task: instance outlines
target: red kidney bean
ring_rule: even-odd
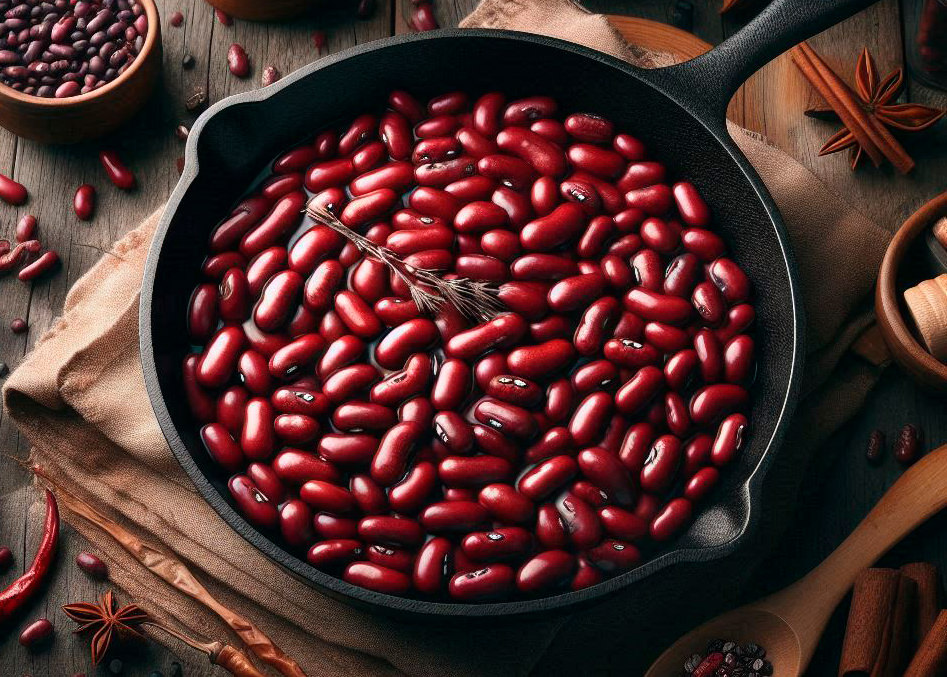
[[[575,410],[569,423],[568,429],[575,443],[580,446],[587,446],[600,438],[612,413],[613,406],[613,398],[609,393],[600,391],[587,395],[579,404]]]
[[[619,291],[626,291],[634,282],[634,278],[630,265],[620,256],[613,254],[608,254],[601,258],[600,263],[601,270],[610,286]]]
[[[241,381],[251,393],[258,395],[268,394],[271,388],[271,380],[267,360],[263,355],[252,350],[242,352],[237,365],[237,372]]]
[[[640,472],[644,465],[656,436],[655,428],[649,422],[639,422],[630,426],[625,436],[618,454],[620,462],[631,472],[636,475]]]
[[[590,562],[603,571],[614,572],[626,571],[637,565],[641,559],[640,551],[632,544],[616,540],[607,539],[587,551],[586,555]]]
[[[485,136],[495,136],[501,129],[500,119],[505,103],[505,96],[497,92],[491,92],[481,96],[473,105],[472,114],[472,121],[475,128]]]
[[[394,207],[399,199],[399,195],[389,188],[382,188],[352,199],[343,209],[338,219],[350,228],[357,229],[381,217]]]
[[[437,115],[429,118],[419,123],[414,130],[414,134],[419,138],[423,139],[450,135],[460,127],[461,123],[457,116],[451,115]]]
[[[214,333],[217,328],[218,318],[218,300],[217,287],[209,283],[204,283],[195,288],[190,300],[188,308],[188,332],[191,340],[197,343],[205,343]]]
[[[310,544],[315,536],[313,526],[313,512],[306,503],[298,499],[291,499],[281,505],[279,511],[280,532],[286,542],[293,548],[302,548]]]
[[[563,339],[553,339],[537,345],[521,347],[511,350],[507,358],[507,363],[510,370],[515,375],[531,379],[538,379],[546,377],[566,367],[574,358],[575,350],[570,341]]]
[[[358,537],[357,528],[358,524],[357,520],[344,517],[340,517],[326,513],[318,513],[313,518],[313,527],[319,537],[327,539],[354,539]]]
[[[28,198],[28,192],[25,186],[0,173],[0,198],[8,204],[16,206],[24,204]]]
[[[389,93],[388,104],[391,108],[400,113],[405,117],[413,124],[419,122],[425,116],[425,109],[411,94],[402,90],[396,90]]]
[[[357,505],[354,496],[349,490],[326,481],[313,479],[306,482],[299,489],[299,497],[314,509],[318,511],[324,511],[335,514],[344,514],[353,511]],[[363,536],[360,522],[359,533]]]
[[[344,269],[338,261],[332,260],[327,260],[318,264],[305,282],[303,290],[303,301],[309,309],[315,312],[325,311],[332,304],[334,293],[342,282],[345,273]]]
[[[455,136],[442,136],[422,139],[414,146],[411,155],[411,161],[416,165],[440,162],[456,157],[460,155],[461,145]]]
[[[569,277],[558,282],[551,287],[547,295],[547,301],[551,309],[559,313],[574,311],[587,306],[594,300],[600,297],[605,289],[605,277],[599,272]]]
[[[598,516],[606,533],[617,539],[624,541],[635,541],[645,536],[649,529],[648,521],[628,510],[614,506],[603,506],[598,511]]]
[[[557,120],[545,118],[547,119],[539,119],[529,125],[529,129],[539,135],[563,147],[569,142],[569,136],[563,124]]]
[[[360,511],[366,515],[375,515],[387,512],[389,508],[388,499],[385,490],[372,480],[367,474],[357,474],[352,476],[350,480],[349,489]]]
[[[291,270],[287,270],[276,274],[267,282],[262,291],[260,300],[254,309],[253,318],[258,327],[266,332],[273,332],[280,328],[289,318],[297,305],[304,281],[301,275]]]
[[[18,222],[15,231],[15,242],[22,243],[35,239],[37,228],[37,222],[36,217],[30,214],[25,214]]]
[[[754,355],[755,347],[753,339],[745,334],[741,334],[729,340],[724,348],[724,378],[728,383],[744,384],[752,380],[754,365]]]
[[[539,216],[545,216],[552,212],[560,202],[559,189],[556,180],[551,176],[540,176],[533,184],[530,191],[530,201],[535,212]]]
[[[313,440],[318,436],[320,428],[317,420],[302,414],[279,414],[274,421],[274,428],[278,437],[290,444],[304,444]]]
[[[370,462],[375,454],[380,441],[374,436],[367,434],[339,434],[333,433],[324,435],[319,441],[317,447],[320,455],[331,463],[344,466],[364,465]]]
[[[83,221],[87,221],[91,220],[95,210],[96,198],[96,192],[95,187],[90,184],[82,184],[77,188],[74,198],[74,210],[78,218]],[[4,192],[0,181],[0,198]],[[11,204],[22,204],[22,202],[11,202],[4,200]]]
[[[700,469],[709,463],[710,456],[713,442],[713,438],[709,435],[702,433],[694,436],[684,447],[683,452],[684,459],[683,464],[683,475],[688,478],[692,476]]]
[[[581,171],[575,171],[570,178],[574,181],[582,182],[592,186],[600,199],[603,211],[609,215],[616,216],[621,212],[626,209],[625,199],[621,192],[611,183],[592,173]]]
[[[482,232],[507,225],[508,221],[508,216],[507,212],[494,203],[485,201],[475,201],[469,203],[459,210],[454,218],[454,226],[457,231],[463,233],[469,233]]]
[[[357,148],[362,144],[376,137],[378,129],[378,120],[373,114],[363,114],[354,119],[347,130],[339,137],[338,154],[341,156],[348,156]]]
[[[307,554],[307,560],[311,565],[326,569],[330,569],[346,565],[362,556],[364,552],[364,547],[361,541],[348,538],[336,538],[327,540],[314,544]],[[362,585],[358,572],[356,576],[357,584]],[[363,563],[367,566],[374,567],[378,565]],[[368,573],[361,576],[368,579]]]
[[[684,248],[695,255],[702,261],[706,263],[714,260],[722,256],[725,251],[725,245],[722,239],[717,235],[711,231],[700,228],[687,228],[682,231],[681,240]]]
[[[580,235],[585,223],[585,216],[581,207],[574,203],[568,202],[560,205],[547,215],[533,220],[526,224],[520,232],[520,240],[524,250],[536,252],[545,252],[550,251],[574,239]],[[517,277],[514,269],[514,277]]]
[[[391,508],[399,513],[408,514],[418,512],[427,502],[436,485],[438,477],[436,468],[432,462],[422,461],[413,467],[401,481],[390,487],[388,494]]]
[[[643,142],[628,134],[620,133],[615,136],[613,140],[613,148],[623,156],[627,160],[633,162],[638,161],[644,158],[646,154],[645,148]]]
[[[278,243],[282,239],[294,231],[303,218],[302,211],[307,199],[305,193],[301,191],[296,191],[281,198],[275,203],[269,213],[240,239],[240,250],[243,255],[251,257]]]
[[[232,43],[228,51],[227,56],[228,67],[230,71],[234,76],[242,79],[248,77],[250,73],[250,63],[248,55],[242,46],[237,43]]]
[[[625,167],[625,161],[618,153],[601,147],[586,143],[579,143],[570,146],[567,153],[569,160],[576,169],[593,174],[604,179],[611,179],[618,175]]]
[[[298,239],[288,251],[288,266],[299,275],[306,276],[310,275],[323,260],[334,256],[338,256],[345,242],[344,238],[327,226],[315,225]]]
[[[444,484],[452,487],[473,488],[479,488],[492,483],[510,479],[513,473],[513,468],[510,462],[503,458],[487,455],[479,455],[470,457],[460,456],[450,456],[442,460],[438,467],[438,475]]]
[[[570,541],[561,518],[554,504],[547,503],[538,507],[535,529],[536,538],[541,547],[547,549],[560,549],[566,547]]]
[[[632,257],[631,262],[632,270],[636,283],[646,290],[657,293],[663,290],[663,281],[664,277],[661,265],[660,256],[653,250],[649,249],[645,249],[638,252]]]
[[[388,111],[380,118],[379,129],[379,135],[390,157],[395,160],[405,160],[410,157],[412,150],[412,131],[410,122],[405,116],[396,111]]]
[[[273,178],[266,181],[260,188],[261,195],[269,200],[276,200],[292,192],[300,190],[303,185],[303,177],[301,172],[296,172],[290,174],[273,176]]]
[[[682,391],[686,389],[692,381],[695,371],[698,366],[700,361],[697,354],[693,349],[688,348],[677,352],[669,358],[665,364],[664,369],[665,380],[670,388],[675,391]]]
[[[694,503],[698,503],[706,497],[716,485],[719,481],[720,473],[716,468],[710,467],[706,467],[695,473],[689,480],[685,486],[684,491],[684,497]]]
[[[246,475],[236,475],[229,480],[228,485],[229,490],[241,513],[245,517],[256,526],[264,528],[275,528],[279,520],[277,509]]]
[[[532,547],[532,534],[527,530],[521,527],[502,527],[488,532],[476,532],[468,534],[461,542],[461,546],[468,557],[475,561],[486,562],[495,562],[521,558],[528,554]]]
[[[279,388],[274,391],[270,398],[275,409],[281,413],[300,414],[315,418],[329,412],[329,400],[323,393],[298,387],[289,386]]]
[[[567,416],[571,414],[575,401],[575,392],[569,379],[564,378],[553,382],[547,390],[544,412],[551,422],[555,423],[564,420]]]
[[[673,435],[661,435],[654,442],[640,474],[640,485],[642,490],[651,493],[660,493],[667,489],[676,477],[681,462],[682,452],[681,440]]]
[[[492,138],[489,138],[481,134],[472,127],[462,127],[453,134],[465,152],[474,159],[479,159],[488,155],[495,154],[498,150],[497,145]],[[467,174],[472,174],[475,172],[471,171]]]
[[[19,635],[18,641],[22,646],[34,649],[38,647],[48,640],[54,634],[54,626],[47,618],[41,618],[29,624]]]
[[[612,336],[616,339],[623,340],[639,340],[643,337],[645,322],[631,312],[622,312],[612,332]],[[620,352],[622,351],[621,346],[613,344],[610,350]]]
[[[476,175],[466,177],[450,183],[444,187],[444,191],[455,198],[467,203],[479,200],[489,200],[498,186],[497,182],[487,177]]]
[[[594,566],[583,556],[578,556],[577,570],[570,584],[570,589],[576,591],[590,587],[599,583],[603,580],[603,576],[599,569]]]
[[[304,367],[314,364],[325,346],[325,341],[319,334],[307,334],[274,351],[269,360],[269,371],[275,378],[284,379],[295,375]]]
[[[734,261],[724,257],[720,257],[711,264],[708,271],[709,278],[719,289],[728,303],[732,305],[736,305],[748,300],[750,293],[750,282],[746,275]]]
[[[668,212],[672,204],[673,199],[671,190],[666,184],[658,184],[625,192],[625,202],[627,207],[636,207],[653,216],[661,216]]]
[[[663,293],[675,296],[687,297],[697,284],[700,271],[700,262],[693,254],[685,253],[673,258],[664,274]]]
[[[432,421],[435,435],[452,454],[466,454],[471,450],[474,444],[474,434],[471,425],[461,416],[455,412],[449,411],[443,411],[436,414]]]
[[[233,435],[239,436],[244,424],[245,405],[249,398],[249,394],[246,389],[241,386],[233,386],[222,393],[216,404],[216,420],[228,431]]]
[[[723,375],[724,366],[723,355],[723,350],[719,340],[711,330],[701,329],[695,335],[693,341],[694,348],[699,360],[702,377],[705,383],[711,384],[720,381]]]
[[[514,279],[522,281],[550,281],[559,280],[574,275],[579,271],[575,261],[562,256],[553,254],[526,254],[514,260],[511,266],[511,271]]]
[[[578,353],[584,356],[590,356],[600,352],[608,331],[618,318],[620,311],[619,302],[613,297],[603,297],[591,303],[584,312],[575,331],[573,338],[573,343]]]
[[[459,333],[448,340],[445,346],[445,351],[448,356],[465,360],[470,360],[489,350],[507,346],[516,342],[525,334],[527,327],[526,322],[519,315],[512,313],[503,313],[491,320]]]
[[[691,342],[690,336],[686,330],[676,327],[658,322],[649,322],[644,325],[643,336],[645,341],[659,350],[664,353],[671,353],[683,349],[688,346]]]
[[[262,460],[268,458],[274,450],[276,445],[274,426],[275,415],[268,399],[256,397],[249,400],[245,408],[244,421],[244,426],[241,434],[240,445],[247,458],[254,460]]]
[[[476,448],[484,453],[504,458],[512,463],[516,461],[519,457],[519,447],[516,443],[492,428],[483,425],[475,424],[473,430]]]
[[[591,483],[605,492],[609,498],[620,505],[631,505],[633,497],[633,486],[629,475],[617,455],[598,447],[593,447],[582,450],[577,456],[577,460],[580,471]]]
[[[407,593],[411,586],[411,580],[409,576],[402,572],[370,562],[353,562],[344,569],[343,579],[352,584],[386,594],[401,595]]]
[[[488,384],[486,390],[487,395],[505,402],[525,407],[532,407],[538,404],[542,398],[543,392],[537,384],[529,380],[507,375],[500,375],[492,378]]]
[[[407,469],[410,458],[415,451],[423,433],[423,428],[416,423],[407,421],[392,425],[382,438],[372,460],[371,467],[371,477],[384,486],[390,486],[401,479]]]
[[[491,256],[480,254],[458,256],[454,266],[456,275],[465,278],[497,284],[507,281],[509,274],[508,266],[502,261]]]
[[[571,456],[561,455],[544,460],[532,469],[526,472],[517,482],[516,488],[519,493],[532,501],[537,502],[549,496],[554,492],[567,484],[574,476],[578,470],[577,462]]]
[[[413,299],[404,299],[396,297],[387,297],[378,299],[375,303],[374,308],[375,313],[384,324],[390,327],[395,327],[419,317],[422,312]]]
[[[341,187],[350,181],[355,175],[355,168],[351,159],[339,158],[311,165],[307,170],[304,177],[304,186],[312,193],[320,193],[328,189]],[[359,195],[362,191],[356,189],[354,181],[351,187],[353,195]],[[368,192],[377,188],[384,187],[372,184],[372,188],[367,188],[362,192]],[[381,172],[384,167],[373,171]],[[363,173],[363,177],[368,175]]]
[[[568,493],[558,499],[555,504],[570,540],[575,548],[582,550],[590,548],[599,542],[602,537],[602,526],[595,511],[586,503],[574,495]]]
[[[603,354],[605,358],[620,367],[633,368],[638,368],[651,365],[657,362],[660,355],[654,346],[631,339],[610,339],[603,345]]]
[[[595,216],[591,221],[577,244],[576,251],[581,257],[594,259],[600,256],[606,243],[612,236],[615,230],[614,220],[607,216]]]
[[[478,421],[495,429],[506,435],[528,440],[536,434],[537,430],[536,422],[529,412],[521,407],[496,400],[484,399],[477,404],[474,410],[474,415]]]
[[[372,387],[370,394],[371,401],[390,407],[399,405],[425,389],[431,379],[433,371],[429,357],[425,354],[415,354],[408,359],[403,370],[389,374],[383,380]]]
[[[412,576],[413,585],[421,594],[432,595],[437,594],[443,590],[447,581],[453,547],[450,541],[443,537],[436,537],[431,539],[421,547],[415,559]]]
[[[430,396],[431,402],[435,408],[442,411],[458,409],[466,399],[470,391],[471,379],[471,371],[467,363],[459,359],[447,359],[440,367]]]
[[[243,466],[244,456],[240,447],[224,426],[219,423],[211,423],[201,428],[201,438],[208,453],[214,461],[226,471],[232,473],[236,472]]]
[[[726,303],[721,293],[713,283],[708,281],[703,281],[696,285],[691,296],[691,302],[699,315],[706,323],[712,326],[720,325],[727,311]]]
[[[688,412],[687,403],[679,393],[673,392],[665,394],[665,414],[668,428],[674,434],[682,438],[686,436],[690,430],[691,426],[691,422]]]
[[[347,334],[333,341],[328,345],[319,362],[317,372],[320,377],[325,380],[338,369],[351,364],[360,359],[365,353],[366,345],[363,340],[352,334]]]
[[[182,379],[186,398],[191,412],[200,423],[207,423],[215,419],[215,401],[207,392],[200,383],[197,375],[199,363],[201,359],[199,355],[191,354],[184,359]]]
[[[502,184],[491,195],[491,201],[501,207],[507,212],[509,219],[511,225],[517,228],[521,227],[535,217],[535,213],[532,208],[531,202],[527,196]]]
[[[484,392],[490,380],[494,377],[509,372],[509,367],[505,354],[501,352],[492,352],[487,355],[476,362],[474,366],[474,379],[476,386]]]
[[[458,180],[471,176],[476,173],[475,159],[469,156],[463,156],[443,161],[417,166],[414,171],[415,180],[418,185],[428,186],[443,187]]]
[[[699,425],[707,425],[718,419],[744,407],[748,401],[748,393],[744,387],[733,384],[714,384],[702,388],[695,393],[690,402],[690,412],[692,420]]]
[[[568,491],[591,506],[597,508],[603,506],[609,499],[608,495],[602,490],[586,480],[578,480],[571,485]]]
[[[247,474],[257,487],[272,504],[278,505],[282,502],[286,495],[286,489],[279,477],[271,467],[263,463],[253,462],[247,468]]]
[[[117,187],[123,190],[130,190],[135,188],[137,184],[135,176],[132,172],[122,161],[118,154],[113,150],[103,150],[99,152],[99,159],[110,181]]]
[[[516,575],[516,586],[521,592],[532,594],[552,589],[561,586],[571,579],[577,565],[575,556],[563,550],[548,550],[535,556],[520,567]]]
[[[517,157],[499,154],[490,154],[480,158],[477,163],[477,171],[482,175],[495,180],[512,190],[519,191],[529,187],[536,178],[536,172],[529,163]]]
[[[249,316],[251,290],[249,282],[244,272],[238,268],[232,268],[225,273],[218,287],[217,299],[220,317],[226,322],[242,322]]]
[[[388,369],[396,369],[404,365],[406,360],[411,354],[424,351],[434,343],[439,335],[436,325],[430,320],[423,318],[417,318],[406,322],[391,330],[376,346],[374,356],[379,365]]]
[[[456,533],[467,533],[480,527],[488,520],[488,514],[486,509],[478,503],[464,500],[446,501],[430,504],[420,513],[420,522],[427,531],[435,533],[451,532]]]
[[[728,311],[726,320],[722,326],[716,330],[717,335],[721,342],[727,342],[735,336],[746,331],[752,325],[755,320],[755,309],[749,304],[744,303],[733,307]]]
[[[711,448],[710,458],[714,465],[721,467],[731,463],[742,448],[746,438],[747,418],[742,414],[732,414],[723,419],[718,429]]]
[[[196,369],[196,377],[198,384],[206,388],[219,388],[226,384],[233,374],[246,339],[239,327],[225,326],[218,331],[207,344]]]
[[[377,168],[363,173],[353,179],[349,185],[349,189],[353,196],[358,197],[369,195],[381,190],[389,190],[395,192],[399,192],[409,187],[414,182],[414,168],[409,162],[397,161],[388,163]],[[343,173],[344,165],[338,165],[339,161],[332,161],[328,163],[324,163],[332,173],[338,175],[341,184],[349,180],[354,172]],[[320,183],[326,183],[329,179],[320,178]],[[307,188],[313,189],[307,182]]]
[[[653,518],[650,527],[650,533],[652,538],[657,541],[665,541],[669,540],[685,527],[691,521],[692,509],[692,503],[687,498],[674,498]]]
[[[618,369],[611,363],[606,360],[596,360],[585,364],[574,371],[571,378],[573,387],[577,393],[584,395],[597,390],[610,389],[619,377]]]
[[[249,293],[252,298],[258,297],[267,281],[275,274],[286,268],[287,260],[287,253],[284,248],[274,246],[263,251],[252,259],[246,269],[246,275]],[[242,263],[232,266],[242,268]]]
[[[470,571],[462,571],[454,575],[449,582],[449,595],[457,600],[471,602],[488,600],[505,596],[514,588],[515,573],[510,566],[502,564],[490,564],[484,567]]]
[[[567,117],[564,122],[566,131],[573,137],[580,141],[595,144],[605,144],[610,142],[614,135],[614,126],[611,122],[600,116],[588,113],[577,113]]]
[[[542,175],[556,177],[563,175],[567,169],[567,163],[565,154],[556,144],[528,129],[521,127],[506,127],[496,137],[496,144],[502,150],[517,156],[529,163],[536,172]]]
[[[682,219],[689,227],[706,227],[710,220],[710,212],[708,207],[693,185],[688,182],[681,182],[674,185],[672,190],[676,206]]]
[[[397,419],[395,412],[390,408],[375,403],[351,401],[347,401],[336,408],[331,417],[332,424],[338,429],[348,432],[360,432],[366,430],[383,430],[390,427],[396,423]]]
[[[510,484],[494,483],[481,488],[478,498],[478,502],[489,511],[490,515],[496,520],[502,523],[513,524],[526,524],[533,518],[535,508],[530,500],[518,492]]]
[[[399,410],[398,414],[400,421],[410,421],[418,423],[425,427],[430,426],[434,415],[434,408],[431,404],[429,399],[424,397],[415,397],[402,405]]]
[[[358,337],[365,339],[369,339],[374,337],[382,331],[382,324],[370,306],[359,296],[351,291],[344,290],[337,293],[334,299],[334,309],[349,330]]]
[[[571,336],[573,329],[569,318],[564,315],[554,314],[530,325],[530,337],[537,342],[544,342],[555,339],[564,339]]]
[[[551,117],[556,113],[558,106],[555,100],[546,96],[532,96],[513,101],[503,110],[502,119],[503,124],[510,125],[525,126],[538,119]]]
[[[680,297],[663,294],[641,287],[630,289],[624,298],[625,307],[630,311],[647,320],[651,320],[674,325],[681,325],[685,323],[692,317],[693,307],[689,301]]]
[[[628,165],[622,177],[618,180],[616,184],[619,190],[626,192],[652,186],[663,183],[665,179],[666,173],[664,165],[658,162],[648,161],[643,162],[634,162]]]

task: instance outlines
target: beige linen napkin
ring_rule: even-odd
[[[648,615],[655,607],[636,592],[574,617],[515,625],[491,623],[474,628],[455,628],[446,624],[416,625],[362,612],[319,594],[265,559],[219,518],[199,496],[175,461],[156,423],[144,386],[138,347],[138,301],[144,263],[158,217],[156,213],[114,246],[69,292],[62,316],[9,379],[4,389],[4,404],[33,446],[33,459],[59,484],[153,544],[177,554],[220,601],[254,621],[312,677],[348,674],[525,674],[540,661],[544,672],[619,668],[634,675],[662,643],[685,628],[690,618],[727,604],[727,593],[718,593],[708,607],[685,597],[674,581],[651,588],[661,601],[662,621]],[[790,498],[812,451],[858,407],[876,378],[872,366],[851,357],[848,348],[871,319],[859,306],[870,291],[888,234],[852,209],[791,158],[735,127],[737,141],[761,174],[780,207],[794,244],[809,321],[810,362],[806,373],[808,394],[778,464],[788,469],[781,488]],[[567,0],[487,0],[461,24],[532,30],[573,40],[640,63],[644,54],[627,46],[602,16],[591,15]],[[152,575],[93,526],[68,512],[66,518],[107,558],[115,584],[153,614],[173,618],[192,631],[214,639],[232,638],[218,618]],[[192,660],[187,675],[212,673],[200,658]],[[735,591],[741,576],[728,577]],[[834,265],[843,255],[849,266]]]

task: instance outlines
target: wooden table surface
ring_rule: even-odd
[[[121,132],[102,142],[63,148],[43,147],[0,130],[0,171],[27,185],[32,197],[23,208],[2,207],[2,230],[8,238],[18,218],[26,212],[37,215],[43,241],[60,252],[64,265],[59,275],[31,286],[7,278],[0,283],[0,358],[13,368],[60,312],[68,289],[116,240],[164,201],[178,179],[175,163],[184,147],[172,132],[177,125],[193,121],[183,102],[196,87],[205,87],[212,102],[258,86],[264,65],[274,65],[285,74],[317,58],[309,36],[316,27],[327,31],[330,52],[406,31],[410,0],[379,0],[376,14],[368,21],[354,20],[354,1],[335,0],[317,17],[276,26],[237,22],[230,28],[217,23],[205,0],[158,0],[164,38],[164,79],[149,108]],[[890,456],[880,468],[869,467],[863,455],[866,438],[874,427],[885,429],[891,439],[903,423],[912,422],[922,430],[929,447],[947,441],[944,401],[919,391],[897,368],[889,369],[857,419],[846,426],[820,454],[822,470],[808,483],[794,525],[756,585],[758,590],[770,590],[792,580],[816,564],[842,540],[900,471]],[[731,119],[762,134],[813,171],[826,184],[883,227],[893,229],[917,207],[947,187],[947,122],[905,143],[919,165],[910,177],[897,176],[889,167],[850,172],[845,156],[817,157],[818,148],[835,127],[803,117],[810,90],[784,55],[753,76],[731,104]],[[0,672],[5,675],[111,674],[106,666],[90,668],[87,641],[74,640],[60,604],[97,597],[103,586],[92,583],[71,563],[84,544],[66,527],[59,562],[48,590],[11,628],[0,628]],[[869,10],[813,39],[812,45],[845,77],[850,79],[855,57],[864,45],[870,48],[882,73],[901,65],[904,41],[902,12],[897,0],[883,0]],[[17,571],[32,558],[39,537],[42,510],[24,472],[8,456],[27,457],[28,447],[8,418],[0,412],[0,541],[14,551]],[[947,519],[934,519],[889,555],[891,563],[930,559],[947,568]],[[124,654],[124,675],[147,675],[156,668],[167,674],[173,660],[188,660],[186,674],[214,674],[195,653],[180,648],[181,659],[157,646]],[[592,10],[668,21],[674,0],[589,0],[584,4]],[[97,150],[106,144],[117,149],[139,177],[139,190],[122,194],[107,182],[96,159]],[[696,0],[694,33],[715,44],[740,27],[740,18],[721,18],[717,13],[718,0]],[[14,639],[26,622],[46,614],[57,624],[58,634],[49,651],[31,656]],[[832,621],[809,675],[835,675],[845,611],[844,604]],[[73,190],[84,181],[97,185],[100,205],[93,223],[78,222],[71,208]],[[225,54],[232,41],[245,45],[255,69],[250,79],[238,80],[228,73]],[[476,0],[438,0],[436,10],[441,26],[453,26],[476,5]],[[947,96],[908,79],[907,100],[945,107]],[[15,317],[28,319],[29,333],[16,336],[6,328]],[[171,27],[168,20],[177,9],[186,16],[183,27]],[[193,70],[181,69],[185,53],[197,59]],[[560,664],[558,672],[577,667]]]

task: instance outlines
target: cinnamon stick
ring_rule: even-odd
[[[874,568],[865,571],[856,579],[839,668],[839,677],[885,677],[899,674],[906,652],[901,640],[905,634],[904,625],[913,620],[914,610],[913,604],[916,586],[912,580],[902,576],[898,570]],[[893,672],[887,671],[889,663]]]
[[[902,574],[899,579],[899,585],[893,613],[890,622],[889,642],[881,674],[885,677],[901,677],[905,669],[915,652],[917,645],[914,641],[914,626],[916,618],[918,588],[914,580]]]
[[[914,581],[917,587],[917,602],[916,617],[914,627],[914,647],[920,646],[936,620],[941,608],[941,585],[939,572],[936,566],[930,563],[919,562],[905,565],[901,567],[901,573]]]
[[[904,677],[939,677],[947,673],[947,610],[942,610],[904,673]]]
[[[863,110],[854,93],[828,66],[814,50],[804,41],[792,49],[791,54],[794,62],[809,82],[818,90],[855,138],[860,146],[876,166],[879,166],[883,158],[887,158],[900,173],[909,173],[914,166],[914,162],[901,145],[884,126]]]

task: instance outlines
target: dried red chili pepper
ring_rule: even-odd
[[[27,571],[0,593],[0,623],[4,622],[15,614],[32,597],[42,584],[51,568],[58,543],[60,527],[60,520],[57,502],[52,492],[46,490],[46,513],[43,536],[39,547],[32,563]]]

